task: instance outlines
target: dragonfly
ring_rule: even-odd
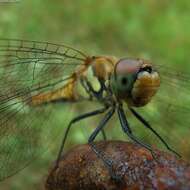
[[[167,150],[179,156],[179,154],[173,146],[168,143],[170,137],[175,143],[176,146],[182,144],[177,148],[182,152],[190,149],[188,139],[184,137],[189,133],[190,116],[190,100],[189,96],[190,88],[190,78],[188,73],[175,68],[171,65],[153,63],[149,60],[138,58],[120,58],[113,56],[91,56],[83,52],[68,46],[45,42],[11,39],[1,39],[0,42],[0,155],[0,179],[1,181],[15,174],[24,168],[38,155],[45,151],[41,146],[47,142],[43,140],[39,140],[45,137],[51,138],[52,131],[56,129],[56,106],[59,104],[61,109],[65,103],[69,105],[80,102],[84,108],[87,102],[94,104],[100,103],[101,108],[84,113],[80,113],[72,119],[66,127],[57,158],[57,165],[59,162],[70,130],[74,124],[92,116],[103,115],[103,117],[87,140],[92,149],[104,162],[109,167],[113,167],[110,163],[109,159],[105,159],[104,153],[96,147],[94,141],[100,132],[106,140],[104,128],[113,115],[117,115],[118,120],[123,131],[129,139],[143,147],[154,153],[151,145],[145,142],[135,134],[133,124],[129,119],[132,118],[139,122],[136,127],[143,126],[148,130],[153,138],[158,140],[165,146]],[[157,133],[157,128],[161,128],[166,133],[166,138],[162,137],[158,131]],[[132,115],[129,117],[127,111]],[[186,155],[190,153],[186,151]]]

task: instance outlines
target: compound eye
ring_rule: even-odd
[[[121,79],[121,83],[124,87],[125,86],[128,84],[128,80],[127,77],[122,77]]]

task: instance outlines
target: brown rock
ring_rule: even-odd
[[[127,142],[117,141],[103,141],[95,144],[100,150],[104,151],[107,157],[114,161],[113,166],[113,170],[117,175],[121,177],[120,181],[111,178],[108,168],[104,165],[103,161],[99,159],[91,149],[89,145],[80,145],[67,152],[59,163],[59,167],[51,170],[45,185],[47,190],[148,190],[152,189],[167,190],[190,190],[190,165],[184,161],[177,158],[174,155],[157,150],[155,150],[156,155],[156,159],[154,159],[149,151],[138,145]]]

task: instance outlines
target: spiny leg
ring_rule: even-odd
[[[113,115],[115,111],[115,108],[112,108],[105,116],[100,122],[96,129],[94,131],[89,138],[88,142],[92,149],[100,159],[102,159],[105,164],[108,167],[109,171],[112,166],[113,161],[112,161],[108,158],[105,156],[104,151],[103,153],[100,149],[99,151],[96,146],[93,141],[94,141],[99,132],[103,129],[103,126],[104,128],[106,124]]]
[[[107,140],[106,134],[104,129],[101,130],[101,131],[103,139],[103,140]]]
[[[155,158],[154,153],[151,147],[148,145],[144,143],[136,137],[134,136],[132,131],[129,125],[127,120],[123,109],[122,106],[119,106],[118,111],[117,109],[119,118],[123,131],[128,135],[129,138],[138,144],[139,144],[150,151],[153,157]]]
[[[64,148],[65,143],[69,132],[73,123],[79,122],[79,121],[87,118],[93,116],[103,113],[108,109],[108,107],[104,107],[104,108],[97,110],[87,113],[84,114],[76,117],[72,119],[67,127],[66,131],[64,135],[64,137],[62,141],[60,149],[58,155],[56,163],[56,167],[57,167],[61,157],[62,152]]]
[[[91,100],[93,96],[97,98],[97,99],[101,98],[100,99],[103,97],[103,93],[104,89],[106,91],[107,89],[105,85],[105,81],[100,79],[98,79],[99,83],[100,83],[100,87],[99,91],[95,91],[92,86],[90,82],[86,79],[88,78],[81,78],[80,83],[81,81],[81,84],[85,90],[87,94],[88,93],[90,97]],[[105,140],[107,139],[106,134],[103,128],[101,131],[103,139]]]
[[[176,151],[171,148],[170,147],[167,143],[156,131],[157,130],[154,130],[148,122],[138,113],[132,108],[129,108],[130,110],[137,119],[144,124],[145,128],[146,127],[154,133],[158,138],[166,147],[167,149],[175,154],[179,157],[181,157]]]

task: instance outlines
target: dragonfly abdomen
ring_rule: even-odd
[[[61,88],[60,88],[56,90],[44,93],[41,93],[37,95],[35,95],[31,97],[31,101],[30,105],[35,106],[47,103],[56,102],[61,100],[66,101],[76,101],[77,99],[77,94],[75,92],[75,80],[70,80],[70,81]]]

